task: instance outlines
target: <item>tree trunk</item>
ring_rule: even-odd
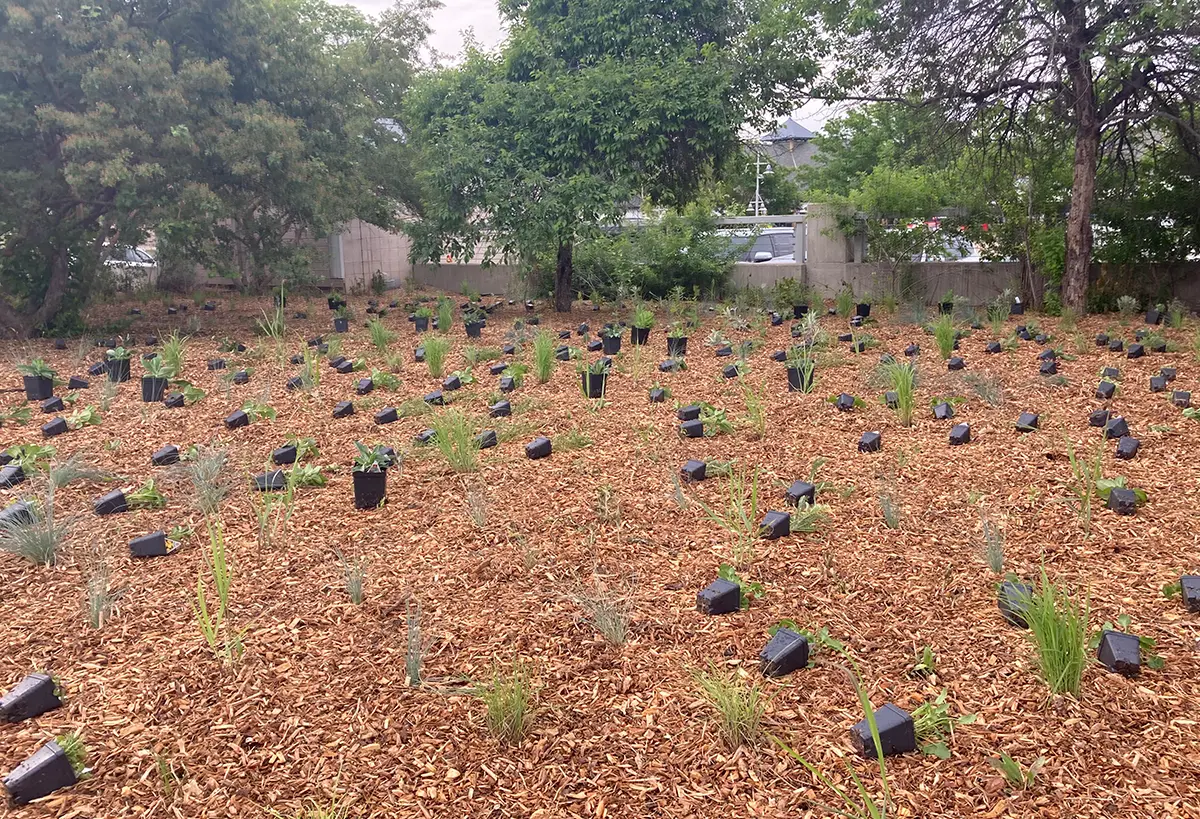
[[[46,290],[37,309],[30,313],[22,313],[0,298],[0,322],[3,335],[14,335],[18,337],[29,337],[40,327],[55,317],[60,309],[65,295],[69,278],[69,266],[68,251],[64,248],[53,247],[44,249],[50,269],[50,275]]]
[[[1072,58],[1067,60],[1067,70],[1071,80],[1071,90],[1076,123],[1075,149],[1070,207],[1066,229],[1066,254],[1062,282],[1062,304],[1081,314],[1086,310],[1088,283],[1093,244],[1091,212],[1094,203],[1100,138],[1099,114],[1090,65],[1081,55],[1081,50],[1077,50]]]
[[[555,277],[555,312],[571,312],[572,299],[573,259],[573,242],[567,241],[559,244],[557,255]]]

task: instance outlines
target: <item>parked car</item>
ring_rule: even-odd
[[[155,283],[158,276],[158,263],[150,253],[140,248],[124,245],[119,245],[110,248],[104,263],[116,285],[121,288],[130,289]]]
[[[728,237],[732,247],[744,249],[737,261],[755,263],[793,263],[795,259],[795,236],[793,228],[764,228],[756,233],[748,230],[744,231],[726,230],[718,231],[718,235]]]

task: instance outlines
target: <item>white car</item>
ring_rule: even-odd
[[[152,285],[156,282],[158,275],[158,264],[155,258],[143,249],[131,246],[117,246],[109,249],[109,254],[104,263],[118,287],[131,289],[141,286]]]
[[[737,261],[755,263],[795,263],[795,234],[793,228],[764,228],[755,234],[751,232],[718,231],[718,234],[728,238],[732,246],[744,250]]]

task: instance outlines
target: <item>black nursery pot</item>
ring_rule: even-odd
[[[669,357],[685,356],[687,352],[687,347],[688,337],[667,337],[667,353]]]
[[[607,355],[616,355],[620,350],[622,341],[621,336],[604,336],[602,339],[602,345],[603,353]]]
[[[585,372],[581,374],[582,385],[586,392],[588,398],[595,399],[603,397],[605,393],[607,373],[597,374]]]
[[[126,499],[123,490],[117,489],[102,496],[94,502],[94,513],[97,515],[105,515],[122,513],[128,510]]]
[[[26,676],[10,691],[0,698],[0,719],[14,723],[33,718],[60,707],[62,703],[55,691],[55,683],[49,675],[41,673],[34,673]]]
[[[482,322],[466,322],[465,327],[466,333],[469,338],[480,338],[484,323]]]
[[[812,371],[806,374],[802,368],[787,368],[787,378],[789,391],[802,391],[811,388],[813,375]]]
[[[796,319],[800,319],[809,312],[809,306],[805,304],[793,305],[793,317]]]
[[[427,332],[429,324],[429,317],[416,317],[414,320],[414,325],[416,332]]]
[[[940,302],[939,307],[940,314],[944,315],[948,315],[953,314],[954,302]]]
[[[856,305],[856,314],[858,317],[865,318],[869,317],[871,308],[871,304],[867,303],[860,303]]]
[[[344,333],[348,332],[348,319],[336,318],[333,321],[334,331],[338,333]]]
[[[647,343],[652,328],[643,328],[633,327],[631,330],[631,344],[635,346],[640,346]]]
[[[356,470],[352,473],[353,477],[354,505],[358,509],[370,509],[378,507],[386,497],[386,487],[387,473],[383,469],[377,472]]]
[[[52,740],[43,746],[19,765],[2,781],[14,804],[25,804],[50,794],[58,790],[76,784],[77,778],[69,760],[57,742]]]
[[[53,379],[49,377],[35,376],[23,376],[23,382],[27,400],[34,401],[44,400],[52,397],[53,391]]]
[[[130,376],[130,359],[113,359],[108,361],[107,368],[108,379],[113,382],[124,382],[129,380]]]
[[[142,401],[148,403],[161,401],[165,392],[169,385],[169,380],[165,378],[160,378],[148,376],[142,377]]]

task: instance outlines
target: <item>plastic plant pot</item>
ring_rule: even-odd
[[[915,726],[910,715],[892,703],[887,703],[876,711],[874,716],[879,737],[880,749],[884,756],[888,756],[906,753],[916,750]],[[877,755],[874,739],[868,722],[865,718],[851,728],[851,741],[862,756],[874,759]]]
[[[57,436],[66,433],[69,429],[66,420],[60,417],[52,420],[41,427],[41,431],[44,437],[48,438]]]
[[[143,403],[160,402],[169,386],[169,380],[165,378],[158,378],[149,376],[145,376],[141,379],[142,399]]]
[[[484,322],[465,322],[465,328],[467,337],[472,338],[481,338],[482,330],[484,326]]]
[[[124,382],[129,380],[130,376],[130,359],[114,359],[109,361],[107,365],[107,371],[108,379],[113,382]]]
[[[630,340],[632,345],[639,346],[647,344],[651,332],[651,328],[642,328],[632,327]]]
[[[699,482],[706,479],[706,462],[699,460],[692,459],[687,461],[680,469],[680,476],[683,481],[688,483]]]
[[[804,636],[786,627],[780,627],[761,651],[759,657],[761,673],[767,677],[781,677],[807,667],[809,658],[809,644]]]
[[[686,356],[688,339],[687,337],[667,337],[667,355],[672,358]]]
[[[696,607],[699,612],[708,615],[720,615],[740,611],[741,590],[739,585],[728,580],[722,579],[716,579],[697,594]]]
[[[47,399],[51,397],[53,393],[53,379],[49,377],[37,376],[23,376],[23,384],[27,400],[32,401],[38,401]]]
[[[15,723],[30,719],[60,707],[62,703],[56,692],[57,687],[52,677],[43,673],[34,673],[26,676],[12,689],[0,698],[0,720]]]
[[[122,513],[128,510],[128,507],[123,490],[117,489],[102,496],[95,501],[93,508],[96,515],[101,516]]]
[[[354,414],[354,407],[352,402],[348,401],[342,401],[337,403],[333,410],[332,414],[334,418],[343,418],[348,417]]]
[[[384,501],[386,494],[387,471],[383,470],[375,471],[367,471],[355,470],[352,474],[354,501],[355,509],[372,509],[377,507]]]
[[[543,437],[538,437],[525,446],[526,458],[533,460],[547,457],[551,454],[552,448],[552,444],[549,438]]]
[[[56,741],[50,741],[20,764],[7,776],[3,779],[3,784],[14,804],[21,805],[43,797],[63,788],[70,787],[76,783],[77,777],[68,758]]]

